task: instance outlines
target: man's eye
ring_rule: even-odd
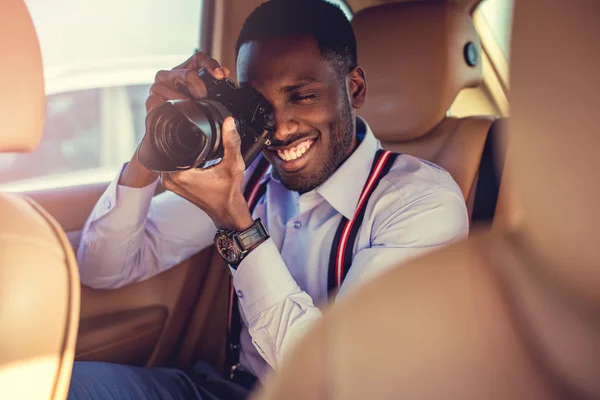
[[[292,96],[292,101],[294,101],[299,102],[312,100],[316,98],[317,97],[313,94],[308,94],[304,95],[296,95]]]

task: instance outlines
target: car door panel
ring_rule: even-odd
[[[93,289],[82,285],[80,325],[76,351],[76,360],[106,361],[139,366],[168,365],[184,367],[197,360],[206,361],[221,369],[224,358],[228,302],[229,272],[220,257],[209,247],[174,267],[149,279],[114,290]],[[45,208],[61,224],[76,250],[84,223],[109,183],[103,183],[24,193]]]
[[[142,366],[147,363],[160,337],[161,332],[168,315],[168,310],[162,306],[151,306],[133,310],[118,311],[113,313],[105,312],[97,316],[85,317],[81,318],[75,357],[76,360],[108,361],[132,365]]]
[[[108,183],[97,183],[95,184],[67,187],[61,187],[52,189],[28,192],[23,193],[27,196],[31,198],[39,204],[53,216],[67,233],[80,231],[91,212],[97,201],[104,192],[108,186]]]

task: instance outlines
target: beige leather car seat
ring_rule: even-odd
[[[485,175],[486,183],[481,189],[490,200],[480,199],[473,214],[479,171],[488,133],[495,117],[491,116],[456,118],[445,116],[461,89],[478,86],[482,81],[482,69],[481,44],[471,17],[463,7],[449,1],[418,1],[395,3],[364,9],[355,15],[352,22],[357,40],[359,62],[364,67],[367,74],[368,100],[359,112],[367,121],[384,146],[391,150],[416,156],[441,166],[451,174],[461,188],[471,217],[476,220],[485,219],[481,207],[492,207],[485,222],[489,222],[495,211],[499,181],[490,185],[489,180],[495,178]],[[491,136],[487,148],[498,147]],[[502,165],[502,152],[498,164],[500,172]],[[486,151],[487,157],[497,155]]]
[[[0,194],[0,398],[9,400],[28,399],[65,399],[68,390],[79,318],[79,278],[74,255],[68,240],[56,221],[39,206],[27,198],[12,194]],[[0,16],[0,137],[0,152],[32,152],[38,144],[42,133],[45,105],[42,61],[39,44],[30,16],[23,0],[3,0]]]
[[[600,163],[597,112],[600,107],[600,46],[596,43],[600,32],[600,3],[553,1],[546,2],[516,1],[515,7],[511,70],[511,115],[508,132],[510,138],[506,172],[512,177],[524,211],[519,226],[512,230],[498,228],[391,270],[341,302],[314,327],[257,399],[541,399],[599,399],[600,393],[600,243],[599,234]]]

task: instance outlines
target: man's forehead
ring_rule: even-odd
[[[237,67],[238,81],[241,83],[275,81],[281,82],[302,79],[309,79],[320,80],[326,78],[326,64],[322,58],[317,40],[310,36],[289,36],[278,38],[271,38],[248,42],[241,46],[238,54]]]

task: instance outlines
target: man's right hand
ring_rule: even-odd
[[[213,75],[216,79],[228,78],[230,74],[229,69],[220,66],[218,62],[202,52],[197,52],[183,63],[170,70],[160,70],[155,77],[155,81],[150,88],[150,92],[145,104],[147,112],[169,100],[176,100],[201,99],[207,97],[207,90],[202,80],[198,75],[198,71],[203,68]],[[137,188],[142,188],[156,181],[158,174],[149,170],[142,165],[137,156],[138,148],[119,179],[119,185]]]

